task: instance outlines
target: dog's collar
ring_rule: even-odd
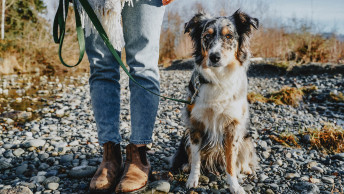
[[[202,84],[206,84],[211,83],[209,81],[205,79],[203,75],[199,74],[198,78],[200,83]]]
[[[204,84],[209,84],[210,82],[204,78],[205,77],[196,70],[193,74],[191,80],[190,84],[189,85],[189,89],[192,94],[192,96],[190,100],[190,103],[193,104],[195,100],[198,95],[200,87]]]

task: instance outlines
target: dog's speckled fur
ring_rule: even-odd
[[[178,150],[174,157],[172,168],[178,168],[184,165],[184,169],[190,169],[191,171],[186,185],[188,188],[197,187],[201,168],[208,171],[215,172],[219,170],[225,170],[227,175],[227,182],[232,193],[244,193],[243,188],[238,184],[237,177],[238,173],[242,172],[248,174],[253,173],[256,163],[256,156],[254,147],[252,141],[247,135],[246,127],[248,123],[249,117],[247,97],[247,71],[251,54],[249,48],[249,40],[252,29],[258,29],[258,20],[238,10],[231,17],[219,17],[213,18],[204,13],[200,13],[194,16],[185,26],[185,33],[189,33],[194,43],[194,55],[196,63],[194,73],[200,74],[207,82],[200,85],[198,96],[193,105],[188,105],[185,110],[185,121],[187,129],[183,137]],[[193,96],[192,90],[189,89],[189,99]],[[192,86],[193,82],[188,85]]]

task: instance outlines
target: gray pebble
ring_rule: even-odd
[[[311,170],[316,172],[323,173],[324,171],[321,167],[315,166],[314,166],[310,168]]]
[[[51,177],[46,178],[44,182],[43,181],[43,185],[46,185],[50,183],[59,183],[60,182],[60,178],[55,176],[51,176]]]
[[[12,164],[8,162],[4,159],[0,159],[0,170],[4,170],[12,167]]]
[[[314,184],[306,182],[301,182],[294,184],[293,187],[295,190],[301,193],[312,193],[316,194],[321,192],[320,191],[318,187]]]
[[[150,186],[153,189],[160,192],[168,193],[170,190],[170,183],[168,181],[164,181],[160,180],[161,181],[156,181],[151,183]]]
[[[60,163],[64,163],[71,162],[73,159],[74,155],[72,154],[67,154],[69,155],[65,155],[61,156]]]
[[[59,185],[59,183],[49,183],[44,187],[50,190],[54,190],[58,189]]]
[[[7,189],[5,188],[0,190],[0,194],[33,194],[31,190],[27,187],[21,186],[17,186],[13,188],[7,188]]]
[[[30,181],[33,181],[37,183],[41,183],[45,181],[46,177],[44,176],[33,176],[35,177],[31,177]]]
[[[18,157],[19,157],[24,153],[26,152],[21,148],[19,148],[15,150],[14,149],[13,154]]]
[[[97,169],[97,167],[91,166],[80,166],[72,168],[70,172],[69,173],[70,176],[74,178],[79,178],[90,177],[94,174]]]
[[[27,170],[28,166],[27,164],[22,164],[22,165],[17,167],[16,170],[16,175],[21,175]]]
[[[333,179],[329,177],[322,177],[322,179],[321,180],[325,183],[329,184],[333,184],[334,183],[334,179]]]
[[[46,141],[41,139],[31,139],[33,140],[29,140],[23,143],[23,146],[27,148],[32,147],[39,147],[44,145]]]

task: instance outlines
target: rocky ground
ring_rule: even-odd
[[[15,191],[22,193],[86,193],[92,175],[101,161],[101,149],[97,142],[97,136],[95,124],[90,105],[89,86],[87,82],[87,75],[56,77],[24,75],[0,76],[0,138],[0,194]],[[303,103],[298,107],[265,103],[251,103],[251,124],[249,130],[255,142],[260,166],[255,175],[239,177],[241,184],[248,193],[343,193],[344,169],[344,153],[326,155],[309,147],[309,139],[301,137],[303,142],[300,148],[286,147],[275,142],[269,138],[271,134],[289,133],[298,135],[301,131],[307,128],[320,128],[328,122],[344,127],[344,102],[333,102],[328,99],[329,92],[335,93],[344,92],[343,73],[322,74],[302,76],[277,75],[272,72],[266,74],[260,71],[250,71],[249,84],[249,91],[265,94],[278,90],[284,86],[298,87],[312,85],[317,86],[317,90],[305,98]],[[151,182],[146,193],[152,193],[152,191],[177,193],[229,193],[224,175],[204,174],[200,177],[200,187],[188,191],[184,185],[188,174],[180,173],[168,173],[167,159],[175,152],[184,129],[181,117],[181,111],[185,105],[167,100],[161,100],[153,137],[154,141],[149,152],[150,159],[156,179]],[[163,94],[176,98],[184,98],[187,84],[192,71],[186,70],[161,70],[161,88]],[[122,91],[121,132],[124,140],[122,144],[123,148],[127,145],[130,133],[130,117],[128,99],[127,77],[122,75]]]

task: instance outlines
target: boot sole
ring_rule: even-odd
[[[146,190],[148,184],[148,182],[145,186],[137,190],[129,192],[125,192],[115,193],[118,194],[137,194],[141,193]]]
[[[90,188],[88,194],[115,194],[115,189],[119,181],[119,179],[117,179],[115,184],[108,189],[104,190],[92,190]]]

